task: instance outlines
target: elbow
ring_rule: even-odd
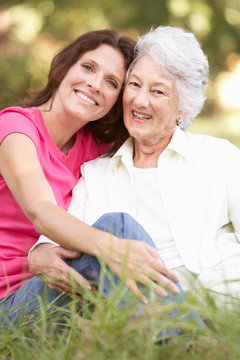
[[[32,205],[28,210],[27,208],[26,214],[29,219],[32,223],[36,232],[40,234],[46,235],[46,234],[51,223],[51,214],[48,210],[49,206],[48,202],[40,202],[42,203],[32,204]]]
[[[36,216],[31,219],[33,220],[31,220],[35,230],[38,234],[43,234],[45,233],[43,224],[41,223],[40,219]]]
[[[32,209],[26,213],[27,216],[33,225],[34,228],[37,233],[42,234],[43,228],[42,224],[41,217],[38,211],[34,211],[34,209]]]

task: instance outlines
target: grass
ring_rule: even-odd
[[[107,299],[86,290],[84,297],[85,301],[81,305],[81,311],[77,310],[78,301],[74,300],[67,308],[48,311],[50,307],[42,306],[40,313],[29,326],[28,319],[22,319],[18,325],[5,327],[0,324],[0,359],[47,360],[45,359],[74,360],[90,359],[95,360],[120,360],[191,359],[200,359],[207,358],[213,360],[232,360],[240,358],[239,338],[240,330],[240,310],[238,305],[226,308],[218,308],[212,296],[205,294],[201,295],[202,302],[198,296],[188,295],[184,303],[163,305],[159,300],[153,298],[149,304],[136,311],[139,304],[133,296],[129,297],[126,304],[118,306],[125,290],[121,284],[113,290]],[[173,341],[160,346],[157,342],[157,335],[161,329],[173,329],[180,326],[183,330],[183,335],[174,337]],[[198,313],[210,326],[204,328],[200,326],[192,316],[189,321],[182,321],[187,316],[193,312]],[[176,317],[167,316],[177,307],[179,312]]]

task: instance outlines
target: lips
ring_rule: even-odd
[[[97,101],[91,97],[90,97],[81,91],[76,89],[74,89],[75,94],[87,103],[92,105],[97,106],[99,105]]]
[[[146,113],[144,113],[134,110],[132,110],[132,114],[135,120],[142,122],[150,120],[152,117],[152,116]]]

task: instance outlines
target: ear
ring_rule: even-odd
[[[182,123],[184,118],[187,113],[188,112],[184,112],[180,110],[179,110],[177,114],[176,120],[176,124],[177,126],[181,126]]]
[[[182,112],[184,111],[179,110],[177,114],[177,119],[181,121],[183,120],[183,119],[187,114],[187,112]]]

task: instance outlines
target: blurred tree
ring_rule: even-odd
[[[51,59],[58,49],[82,33],[90,30],[110,27],[115,28],[136,38],[140,34],[148,30],[153,26],[164,25],[178,26],[195,33],[202,43],[204,51],[208,54],[211,67],[211,79],[214,80],[218,73],[226,68],[226,58],[229,53],[240,53],[240,0],[234,0],[183,0],[90,0],[38,0],[0,0],[0,108],[12,105],[25,96],[27,88],[43,86],[45,81]],[[214,105],[214,96],[210,96],[209,109]]]

